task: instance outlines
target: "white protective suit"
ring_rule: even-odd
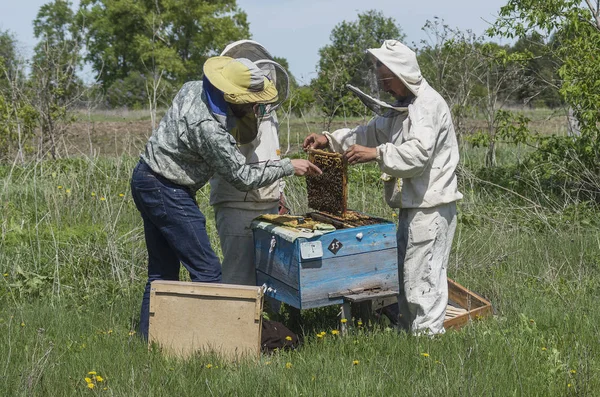
[[[397,237],[400,292],[398,299],[402,325],[416,334],[423,333],[444,333],[443,323],[448,297],[446,270],[456,223],[456,201],[463,197],[458,191],[455,170],[459,160],[459,151],[450,112],[446,102],[427,82],[421,75],[415,53],[403,44],[394,40],[386,40],[380,48],[367,50],[371,54],[398,76],[414,96],[410,101],[408,113],[397,113],[392,117],[375,117],[365,126],[360,126],[354,129],[341,129],[331,133],[325,132],[332,150],[342,153],[354,144],[377,148],[377,162],[384,174],[386,200],[390,206],[400,209]]]
[[[224,283],[256,286],[253,236],[250,227],[251,220],[263,214],[277,213],[280,195],[283,190],[283,180],[265,187],[247,192],[241,192],[223,179],[215,175],[210,181],[211,190],[210,197],[210,203],[214,208],[217,229],[223,254],[222,271],[222,279]],[[280,161],[280,149],[278,133],[278,124],[276,114],[273,109],[263,117],[258,127],[258,134],[250,143],[239,145],[239,149],[246,157],[248,164],[267,161]],[[274,64],[273,58],[266,49],[256,42],[249,40],[243,40],[229,44],[221,54],[222,56],[239,57],[247,58],[253,61],[266,60],[273,62],[270,66]]]

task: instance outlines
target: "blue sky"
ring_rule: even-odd
[[[444,19],[447,24],[462,30],[470,29],[479,34],[483,33],[489,23],[494,21],[501,6],[505,5],[508,0],[422,0],[418,2],[397,0],[260,0],[238,0],[238,6],[247,13],[253,39],[262,43],[273,55],[287,58],[291,71],[300,83],[307,83],[316,75],[315,71],[318,60],[318,50],[329,43],[329,36],[334,26],[342,21],[355,20],[357,14],[372,9],[380,10],[387,16],[395,19],[407,36],[406,43],[418,42],[426,37],[421,28],[427,20],[436,16]],[[24,0],[16,1],[2,0],[2,10],[0,14],[0,30],[9,30],[15,34],[20,44],[20,49],[25,56],[29,56],[35,44],[32,23],[41,5],[46,4],[48,0]]]

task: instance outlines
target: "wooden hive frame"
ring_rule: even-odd
[[[459,329],[468,324],[472,320],[487,317],[493,315],[493,309],[491,303],[487,300],[474,292],[464,287],[448,277],[448,303],[445,316],[444,325],[444,329]],[[397,302],[396,296],[376,300],[376,307],[380,308]]]
[[[312,149],[308,151],[308,160],[322,169],[323,174],[315,176],[306,176],[308,200],[308,205],[315,210],[328,213],[334,213],[340,215],[346,214],[347,209],[348,187],[347,170],[347,162],[341,154],[320,150]],[[339,198],[340,204],[339,211],[332,211],[316,197],[311,196],[310,192],[312,187],[320,184],[321,188],[329,192],[328,196],[334,199]],[[330,163],[339,161],[341,164],[341,170],[342,174],[341,185],[337,184],[325,183],[322,182],[332,182],[327,179]]]
[[[492,315],[492,307],[491,303],[477,294],[457,283],[448,277],[448,289],[449,303],[447,307],[444,325],[444,329],[458,329],[468,324],[473,319],[485,317]]]

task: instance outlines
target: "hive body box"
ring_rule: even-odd
[[[299,309],[306,309],[344,303],[343,293],[353,289],[372,288],[398,291],[398,282],[396,236],[395,224],[385,221],[378,224],[337,230],[321,235],[313,236],[309,233],[293,235],[292,229],[265,222],[254,221],[252,225],[255,245],[255,256],[257,272],[257,285],[267,285],[265,294]]]

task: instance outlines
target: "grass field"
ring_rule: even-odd
[[[338,327],[337,307],[305,312],[305,342],[299,350],[262,356],[260,362],[227,363],[214,356],[199,355],[184,361],[165,358],[141,342],[135,332],[145,274],[146,255],[141,220],[130,197],[129,176],[147,136],[148,121],[128,120],[84,122],[63,142],[70,158],[19,165],[0,165],[0,275],[0,396],[60,396],[83,395],[138,396],[252,396],[256,395],[351,396],[442,395],[595,396],[600,388],[600,313],[595,306],[600,294],[600,233],[596,209],[581,203],[566,206],[559,211],[526,201],[511,192],[478,182],[472,175],[482,163],[483,151],[463,146],[459,187],[466,197],[459,205],[459,220],[448,276],[491,300],[497,315],[434,339],[399,334],[383,325],[371,328],[355,323],[346,337],[330,332]],[[383,201],[378,170],[369,164],[350,169],[349,207],[393,220],[396,214]],[[306,212],[306,191],[302,178],[289,178],[287,195],[295,213]],[[198,192],[198,201],[205,216],[213,247],[219,252],[212,211],[208,203],[208,187]],[[317,131],[318,122],[295,121],[290,128],[290,136],[306,136],[306,129]],[[500,165],[513,163],[519,154],[514,148],[501,146],[498,155]],[[286,125],[282,122],[282,136],[286,134]]]

